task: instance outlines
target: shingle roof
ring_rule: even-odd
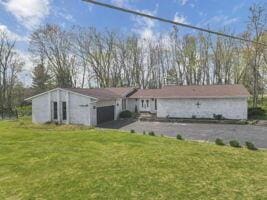
[[[115,99],[119,98],[126,97],[126,95],[134,90],[134,88],[95,88],[91,89],[79,88],[64,88],[64,89],[84,95],[96,98],[102,100],[108,100]]]
[[[137,92],[130,96],[130,98],[216,98],[237,97],[247,97],[250,95],[246,88],[242,85],[207,85],[203,86],[166,86],[161,89],[150,89],[138,90]]]

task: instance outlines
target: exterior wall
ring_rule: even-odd
[[[90,102],[91,102],[90,98],[89,98],[71,93],[69,95],[69,123],[74,124],[92,125],[90,119],[90,110],[91,106]]]
[[[196,116],[198,118],[213,118],[213,114],[221,114],[224,118],[231,119],[247,119],[247,98],[228,98],[230,99],[224,98],[226,99],[158,99],[158,106],[157,117],[164,118],[168,117],[179,118],[192,118],[192,116]],[[199,108],[197,105],[199,101]]]
[[[142,105],[141,100],[143,99],[137,99],[137,102],[136,99],[128,99],[127,104],[127,110],[132,111],[130,112],[135,112],[135,109],[136,105],[137,107],[138,112],[142,111]],[[148,109],[145,110],[148,112],[155,113],[158,111],[155,108],[155,99],[151,100],[153,99],[144,99],[146,104],[146,100],[149,100],[149,105]]]
[[[114,119],[117,120],[119,117],[119,115],[122,111],[122,99],[120,98],[121,99],[117,99],[115,105],[115,115]]]
[[[135,112],[135,108],[137,105],[137,109],[139,112],[139,100],[136,101],[136,99],[127,99],[126,108],[128,110],[132,112]]]
[[[34,98],[32,101],[32,119],[33,123],[44,123],[49,122],[51,121],[50,106],[49,94],[44,94],[44,95],[37,97],[39,98]]]

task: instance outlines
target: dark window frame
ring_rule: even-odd
[[[141,100],[142,106],[143,108],[144,106],[144,100],[143,99]]]
[[[154,100],[155,104],[155,110],[157,110],[157,99]]]
[[[53,102],[53,119],[56,120],[58,119],[58,104],[55,100],[55,102]]]
[[[62,120],[67,120],[67,104],[64,100],[64,102],[62,102]]]

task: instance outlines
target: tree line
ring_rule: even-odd
[[[64,29],[57,25],[48,24],[40,27],[31,34],[29,48],[35,67],[33,71],[33,82],[32,87],[35,93],[42,92],[54,87],[121,87],[134,86],[140,88],[160,88],[165,85],[171,84],[180,85],[240,84],[244,84],[253,96],[253,106],[256,107],[259,101],[259,97],[263,94],[266,86],[267,56],[266,46],[254,43],[242,42],[233,39],[220,36],[213,36],[207,33],[195,32],[185,35],[177,27],[173,27],[171,31],[155,35],[154,37],[143,39],[133,34],[125,34],[111,30],[99,31],[93,27],[73,27],[69,29]],[[24,64],[15,49],[15,41],[11,41],[3,31],[0,35],[0,96],[1,110],[12,109],[16,103],[17,92],[16,87],[21,85],[18,80],[18,76]],[[266,10],[260,5],[255,4],[250,9],[250,15],[248,19],[246,31],[240,34],[244,38],[267,44],[267,27]],[[220,32],[231,34],[230,30],[224,29]]]
[[[254,43],[242,42],[233,39],[220,36],[214,36],[204,33],[198,33],[183,35],[177,27],[173,27],[171,31],[152,38],[142,39],[135,35],[124,35],[115,31],[107,30],[100,32],[93,28],[74,27],[68,30],[63,29],[56,25],[49,25],[41,27],[32,34],[30,40],[30,49],[39,66],[34,70],[34,85],[41,84],[40,89],[43,89],[44,85],[51,86],[51,79],[54,85],[61,87],[112,87],[133,86],[141,88],[159,88],[166,84],[187,85],[232,84],[244,84],[249,90],[253,96],[253,105],[257,106],[259,95],[263,94],[266,83],[266,46]],[[266,43],[267,35],[266,12],[262,6],[255,4],[250,9],[250,14],[247,25],[247,30],[240,35],[245,38],[260,43]],[[224,29],[222,32],[232,34],[229,30]],[[47,78],[42,78],[45,74]],[[39,82],[43,79],[43,83]]]

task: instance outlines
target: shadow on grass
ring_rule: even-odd
[[[128,125],[137,121],[137,119],[121,119],[113,121],[112,121],[101,124],[100,123],[97,127],[101,128],[114,129],[119,129],[123,127]]]

